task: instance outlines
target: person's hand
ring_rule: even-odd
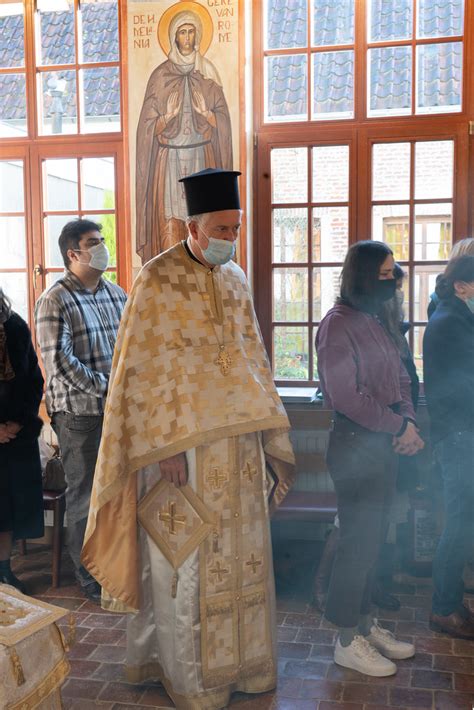
[[[188,476],[186,458],[184,452],[160,461],[160,471],[163,478],[177,487],[186,485],[188,480]]]
[[[9,433],[14,435],[15,436],[23,427],[24,426],[18,423],[19,422],[7,421],[6,424],[7,429]]]
[[[165,119],[167,123],[175,117],[179,112],[181,108],[181,103],[179,99],[179,95],[178,91],[176,91],[171,93],[169,97],[168,96],[167,106]]]
[[[193,106],[197,113],[202,114],[200,115],[207,116],[208,111],[205,100],[201,92],[197,91],[198,90],[193,90],[192,95],[192,100]]]
[[[399,454],[410,456],[414,455],[424,448],[424,443],[418,433],[419,429],[415,426],[413,422],[409,421],[403,434],[399,437],[393,437],[393,443],[394,451]]]
[[[8,427],[7,429],[7,424],[0,424],[0,444],[4,444],[9,443],[12,439],[16,438],[16,434],[9,432]]]

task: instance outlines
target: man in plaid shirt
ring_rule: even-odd
[[[104,409],[115,341],[121,316],[126,300],[126,295],[122,288],[104,279],[102,275],[108,266],[109,254],[101,232],[101,226],[89,220],[77,219],[65,225],[59,238],[59,245],[66,269],[64,276],[43,293],[37,303],[35,313],[36,329],[46,376],[46,404],[53,428],[58,438],[66,480],[67,536],[68,549],[74,564],[76,577],[88,598],[100,602],[100,586],[80,563],[80,555],[87,521],[94,471],[101,437]]]

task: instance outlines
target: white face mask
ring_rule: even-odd
[[[89,262],[80,261],[81,264],[87,265],[99,271],[103,272],[107,269],[109,262],[109,250],[103,241],[85,250],[74,250],[80,252],[84,251],[90,254],[91,258]]]

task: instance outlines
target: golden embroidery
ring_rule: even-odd
[[[262,560],[257,560],[255,557],[254,553],[252,553],[250,558],[251,559],[246,562],[246,566],[248,566],[252,567],[252,571],[255,575],[256,574],[257,568],[262,565]]]
[[[13,672],[17,686],[22,686],[25,682],[25,678],[23,668],[18,654],[14,648],[10,648],[9,654],[12,666]]]
[[[9,706],[9,710],[33,710],[63,682],[70,670],[69,662],[63,657],[46,677],[41,684],[37,687],[27,696],[23,698],[18,702]]]
[[[227,375],[230,371],[232,364],[232,358],[224,345],[219,345],[219,353],[217,358],[215,364],[219,365],[222,375]]]
[[[248,609],[254,606],[260,605],[265,603],[266,596],[264,592],[258,592],[258,593],[248,596],[244,599],[244,608]]]
[[[219,583],[222,582],[222,575],[230,573],[228,568],[221,568],[221,564],[218,560],[215,564],[214,568],[211,568],[210,571],[211,573],[216,575]]]
[[[211,604],[207,604],[206,609],[206,615],[209,617],[218,615],[223,614],[228,614],[233,612],[233,604],[230,600],[229,602]]]
[[[244,468],[243,475],[247,477],[250,483],[254,482],[253,481],[253,478],[258,472],[256,468],[250,466],[252,465],[248,461],[245,470]]]
[[[213,468],[211,472],[206,475],[206,481],[211,489],[212,490],[216,491],[221,489],[224,482],[227,481],[227,475],[223,473],[217,468]]]
[[[29,612],[6,601],[0,599],[0,626],[9,626],[15,624],[17,620],[21,619],[27,616]]]
[[[168,502],[168,512],[162,511],[159,514],[159,518],[164,524],[168,526],[168,531],[170,535],[177,535],[177,525],[186,525],[186,516],[179,515],[176,511],[176,504],[173,502]]]

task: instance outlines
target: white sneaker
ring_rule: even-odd
[[[399,660],[411,658],[415,655],[415,648],[413,644],[405,642],[399,641],[395,638],[392,632],[379,626],[377,619],[374,619],[374,623],[371,628],[371,632],[367,638],[371,645],[387,658]]]
[[[335,663],[344,667],[349,668],[370,676],[383,677],[393,675],[397,672],[397,667],[394,663],[383,656],[369,643],[367,639],[360,635],[356,635],[350,645],[346,647],[342,646],[338,638],[336,644],[334,658]]]

